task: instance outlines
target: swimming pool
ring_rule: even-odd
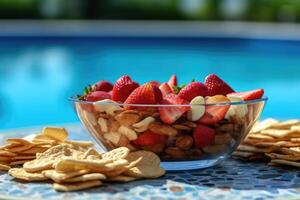
[[[262,117],[274,117],[282,119],[299,117],[300,109],[298,103],[300,99],[300,41],[226,38],[216,38],[202,37],[194,38],[174,37],[170,38],[162,37],[0,37],[0,129],[37,125],[54,124],[78,121],[67,98],[72,95],[80,93],[84,86],[100,79],[105,79],[112,81],[124,74],[128,74],[134,79],[141,82],[153,80],[164,81],[172,74],[176,73],[182,83],[194,79],[202,81],[208,73],[217,73],[237,90],[246,90],[264,87],[269,100]]]

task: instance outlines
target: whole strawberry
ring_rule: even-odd
[[[107,92],[101,91],[95,91],[89,94],[84,97],[84,100],[93,102],[98,101],[100,101],[106,99],[111,99],[111,95]]]
[[[172,75],[169,80],[168,83],[171,88],[174,88],[172,87],[177,86],[177,79],[176,75]]]
[[[220,78],[217,75],[213,74],[209,74],[205,79],[205,84],[208,89],[208,94],[209,96],[220,95],[228,95],[226,94],[231,93],[235,91],[226,83]]]
[[[101,91],[108,92],[112,90],[113,88],[113,86],[110,82],[103,80],[98,82],[94,85],[94,91]]]
[[[193,99],[197,96],[202,96],[204,97],[208,95],[208,91],[207,87],[203,84],[199,82],[193,82],[182,88],[178,94],[178,97],[182,98],[190,102]]]
[[[134,89],[135,89],[140,85],[132,80],[129,76],[125,75],[125,76],[120,77],[115,83],[112,90],[112,100],[119,102],[124,102]]]
[[[140,86],[133,91],[128,97],[124,103],[125,104],[157,104],[162,100],[162,96],[161,92],[157,86],[154,86],[150,83],[145,83],[144,85]],[[128,110],[130,109],[147,110],[147,108],[151,108],[152,107],[137,106],[133,106],[129,105],[124,108]]]

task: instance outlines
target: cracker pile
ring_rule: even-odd
[[[5,171],[9,170],[13,166],[21,165],[26,162],[35,159],[37,153],[41,153],[56,145],[66,143],[66,144],[71,143],[69,144],[75,143],[78,145],[85,147],[89,147],[93,146],[93,143],[88,141],[86,143],[85,141],[79,142],[67,140],[68,135],[67,131],[63,128],[53,127],[45,127],[42,131],[42,133],[32,137],[18,138],[10,138],[6,140],[6,144],[0,147],[0,170]]]
[[[253,160],[262,159],[270,161],[268,165],[288,165],[296,167],[300,167],[300,120],[292,119],[293,120],[280,121],[270,118],[260,122],[256,123],[253,128],[251,132],[244,141],[240,144],[238,148],[233,154],[233,156],[249,160]]]
[[[142,178],[157,178],[165,174],[165,170],[160,167],[160,158],[155,154],[145,150],[132,152],[126,147],[121,147],[102,154],[90,147],[94,144],[88,141],[74,141],[66,140],[68,135],[65,129],[61,128],[46,127],[41,134],[35,136],[31,139],[12,138],[7,140],[7,144],[1,147],[1,160],[0,170],[7,171],[12,176],[17,179],[30,182],[37,181],[53,181],[53,188],[58,191],[73,191],[85,189],[102,185],[103,181],[114,182],[126,182],[136,180]],[[22,168],[14,166],[23,164]]]

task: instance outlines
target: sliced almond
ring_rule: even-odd
[[[150,124],[155,121],[155,118],[153,117],[146,117],[146,118],[139,122],[132,125],[134,127],[135,131],[139,132],[143,132],[147,130]]]
[[[118,130],[119,133],[125,136],[131,141],[137,139],[137,135],[135,131],[125,126],[120,126],[120,128]]]
[[[191,121],[196,121],[200,119],[204,114],[205,112],[205,108],[204,103],[205,105],[205,99],[201,96],[197,96],[189,103],[192,104],[191,108],[187,113],[187,118]]]
[[[108,132],[107,120],[103,118],[100,117],[98,120],[98,123],[101,129],[101,131],[105,133]]]
[[[133,110],[127,110],[115,116],[115,119],[122,125],[126,126],[130,126],[140,121],[142,117],[140,115],[137,111]]]
[[[105,112],[110,115],[114,116],[116,111],[121,110],[123,109],[118,105],[117,104],[117,103],[109,99],[104,99],[106,100],[99,101],[94,104],[95,110],[99,112]]]
[[[166,125],[158,122],[154,122],[149,125],[149,130],[155,133],[163,135],[172,136],[176,136],[178,134],[178,130],[169,125]]]
[[[103,135],[105,139],[109,140],[111,142],[116,145],[117,145],[120,139],[121,135],[120,133],[116,132],[110,132],[112,133],[107,133]]]

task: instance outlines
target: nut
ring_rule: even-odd
[[[116,111],[121,110],[123,109],[118,105],[117,104],[117,103],[109,99],[104,99],[106,100],[99,101],[95,104],[94,105],[96,111],[101,112],[105,112],[110,115],[114,116]]]
[[[163,123],[156,122],[154,122],[149,125],[149,130],[150,130],[155,133],[163,135],[172,136],[176,136],[178,133],[178,131],[174,128],[172,126],[161,124]]]
[[[217,131],[226,132],[230,132],[234,131],[234,125],[230,123],[228,123],[220,126],[216,129]]]
[[[115,119],[111,118],[109,118],[107,122],[108,130],[108,132],[117,132],[120,126],[120,125]]]
[[[139,122],[132,125],[135,129],[135,131],[139,132],[143,132],[147,130],[150,124],[155,121],[155,118],[152,117],[148,117]]]
[[[197,124],[193,122],[189,121],[187,121],[181,124],[192,128],[198,127],[197,126]]]
[[[129,143],[129,141],[127,137],[123,135],[121,135],[119,140],[117,144],[117,146],[122,147],[123,146],[127,146]]]
[[[193,142],[194,142],[192,137],[187,135],[183,136],[181,136],[177,138],[176,143],[176,147],[177,147],[183,150],[187,150],[191,148],[193,144]]]
[[[219,145],[223,144],[227,144],[231,141],[232,137],[228,134],[216,134],[215,137],[214,144]]]
[[[172,125],[172,127],[178,130],[184,130],[188,131],[192,130],[192,128],[184,125],[178,124],[174,124],[176,125]]]
[[[143,149],[149,151],[151,151],[158,154],[162,152],[163,152],[165,145],[162,143],[157,143],[159,144],[150,145],[146,145],[142,146]]]
[[[131,126],[131,125],[136,123],[140,121],[142,117],[141,117],[137,111],[131,110],[127,110],[123,112],[122,112],[119,114],[115,116],[115,119],[122,125],[127,126]]]
[[[176,147],[170,147],[166,149],[166,153],[172,158],[179,159],[185,158],[186,155],[185,155],[184,151],[183,151],[180,149]]]
[[[106,119],[102,118],[98,118],[98,123],[102,132],[108,132],[107,121]]]
[[[88,111],[83,111],[84,118],[87,120],[85,121],[87,121],[91,124],[95,126],[96,124],[97,126],[97,121],[93,113],[87,112]]]
[[[211,154],[218,154],[224,152],[226,149],[227,145],[223,144],[221,145],[216,145],[208,146],[201,149],[206,153]]]
[[[137,139],[137,135],[135,131],[127,127],[122,125],[118,130],[119,133],[127,137],[130,141],[135,140]]]
[[[196,121],[198,120],[204,115],[205,111],[205,99],[201,96],[197,96],[189,103],[192,104],[192,105],[190,109],[187,113],[187,118],[191,121]]]
[[[116,132],[112,132],[110,133],[106,133],[104,134],[104,138],[108,140],[114,144],[115,145],[117,145],[120,139],[121,136],[122,135]]]
[[[201,150],[196,148],[192,148],[194,149],[189,149],[191,150],[186,151],[186,155],[190,158],[192,159],[199,158],[203,154]]]

